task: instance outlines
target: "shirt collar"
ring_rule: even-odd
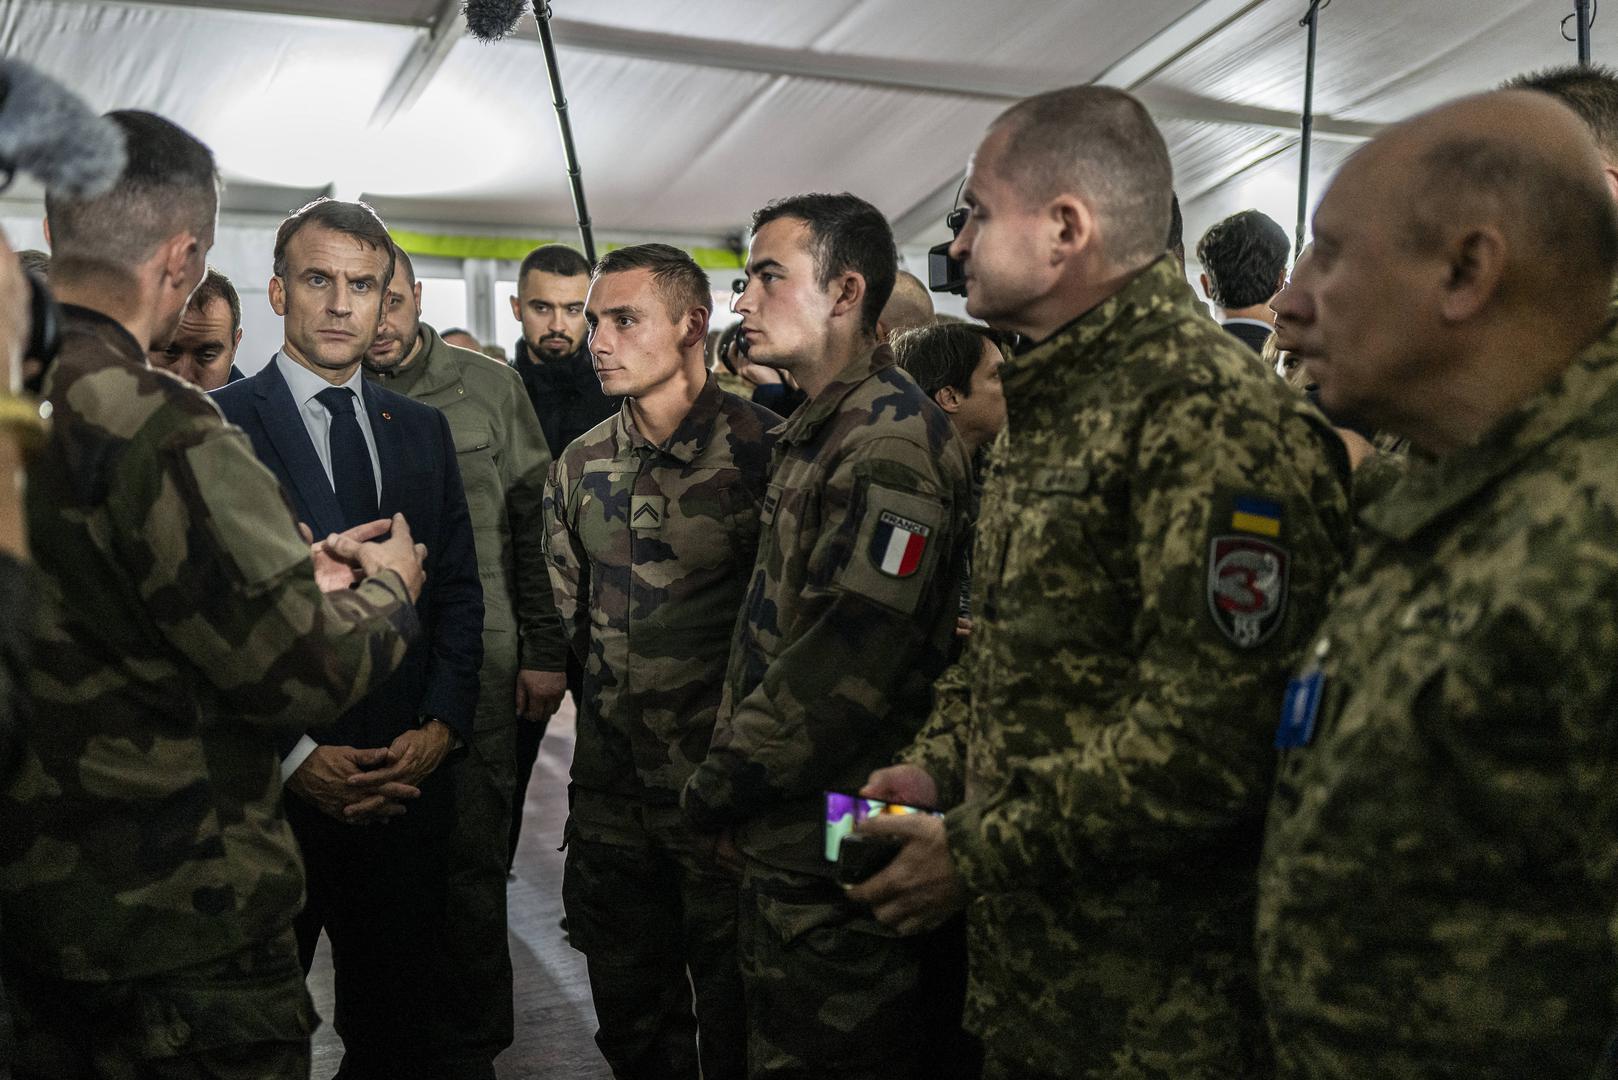
[[[320,392],[333,386],[330,382],[296,362],[283,351],[278,351],[274,359],[295,401],[301,409],[306,407]],[[351,389],[356,397],[356,409],[363,409],[363,366],[358,364],[348,380],[339,385]]]
[[[460,380],[457,366],[451,358],[442,363],[437,362],[439,351],[454,348],[444,343],[436,330],[422,321],[419,325],[419,340],[417,356],[406,366],[395,368],[388,372],[366,372],[376,381],[394,391],[417,397],[428,396]]]
[[[858,355],[834,376],[832,381],[818,395],[794,412],[792,417],[780,428],[782,442],[796,444],[810,438],[831,417],[837,413],[844,399],[866,380],[879,371],[894,365],[895,359],[890,347],[884,343]]]
[[[1071,378],[1095,373],[1125,354],[1115,346],[1130,339],[1142,324],[1155,319],[1171,319],[1193,314],[1197,302],[1176,259],[1167,253],[1123,285],[1116,293],[1071,321],[1041,341],[1021,347],[1002,368],[1003,385],[1009,397],[1044,393],[1046,380],[1053,377]]]
[[[1421,530],[1457,508],[1575,423],[1608,417],[1618,410],[1618,324],[1610,323],[1601,338],[1577,357],[1560,376],[1493,426],[1479,442],[1435,460],[1414,459],[1406,476],[1388,493],[1365,508],[1361,516],[1367,527],[1396,540],[1409,540]]]
[[[149,366],[147,352],[127,329],[120,323],[99,311],[71,304],[61,304],[61,310],[66,322],[99,333],[131,362]]]
[[[619,445],[631,451],[649,447],[674,458],[686,465],[693,464],[709,442],[722,406],[723,394],[714,376],[710,371],[702,389],[676,430],[665,444],[656,447],[634,426],[629,397],[622,400],[616,422]]]

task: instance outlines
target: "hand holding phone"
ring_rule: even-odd
[[[826,813],[825,836],[825,859],[838,865],[838,879],[845,884],[854,884],[865,880],[877,872],[893,858],[901,845],[890,838],[864,837],[855,832],[861,823],[877,816],[923,814],[942,816],[940,812],[927,808],[876,799],[844,792],[826,791],[825,796]],[[857,840],[859,851],[849,857],[847,873],[863,875],[845,878],[845,862],[842,851]]]
[[[897,855],[902,847],[901,843],[890,838],[865,835],[855,833],[842,839],[836,864],[836,879],[840,884],[851,886],[865,882],[885,868]]]
[[[827,794],[827,828],[828,854],[835,843],[838,880],[844,884],[848,901],[868,906],[876,919],[903,934],[915,934],[936,928],[964,907],[967,895],[950,856],[943,814],[935,810],[832,792]]]

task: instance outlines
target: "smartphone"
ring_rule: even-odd
[[[889,837],[855,833],[844,838],[839,850],[839,856],[836,862],[836,880],[842,885],[855,885],[863,883],[884,869],[897,855],[902,847],[901,843]]]
[[[837,863],[844,840],[851,835],[859,824],[873,817],[888,814],[898,815],[925,814],[943,816],[940,811],[894,802],[889,802],[844,792],[826,791],[825,796],[826,815],[825,832],[825,857],[828,862]]]

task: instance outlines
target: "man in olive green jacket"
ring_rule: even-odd
[[[450,425],[472,522],[485,603],[484,655],[473,745],[453,770],[457,823],[451,858],[449,906],[445,917],[450,976],[462,984],[445,997],[459,1004],[444,1017],[438,1045],[464,1051],[450,1056],[464,1067],[458,1076],[493,1078],[492,1059],[513,1040],[512,977],[506,934],[507,845],[515,782],[517,717],[542,722],[556,709],[565,690],[566,645],[555,609],[542,545],[544,482],[552,460],[538,420],[517,372],[480,354],[448,345],[434,328],[421,323],[421,289],[408,256],[399,250],[379,332],[365,363],[367,375],[393,390],[442,410]]]

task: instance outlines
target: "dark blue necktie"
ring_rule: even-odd
[[[334,491],[343,515],[345,529],[378,519],[378,494],[370,454],[356,416],[353,391],[345,387],[331,387],[319,392],[316,397],[330,413],[329,448]]]

